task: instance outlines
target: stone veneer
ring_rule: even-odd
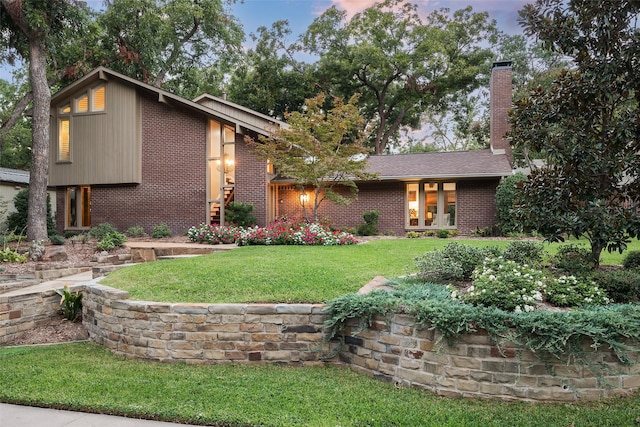
[[[603,349],[596,351],[584,344],[590,361],[610,369],[610,374],[599,376],[584,366],[574,366],[563,360],[552,360],[548,363],[554,373],[532,353],[511,348],[498,349],[487,335],[480,332],[463,336],[457,346],[438,345],[438,331],[415,327],[413,317],[397,314],[388,322],[381,318],[374,319],[370,327],[362,331],[348,330],[342,353],[330,359],[322,359],[322,355],[336,348],[337,343],[323,344],[324,306],[315,304],[183,304],[131,301],[128,293],[101,285],[90,285],[85,288],[83,318],[91,339],[123,356],[169,362],[204,363],[276,363],[302,365],[331,363],[347,365],[359,372],[396,384],[428,390],[444,396],[496,398],[511,400],[556,401],[596,400],[604,397],[632,393],[640,387],[640,365],[621,366],[610,351]]]

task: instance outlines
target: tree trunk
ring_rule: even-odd
[[[49,158],[49,135],[51,94],[48,84],[46,70],[46,49],[42,37],[32,36],[30,40],[30,58],[29,63],[30,81],[33,94],[32,148],[32,153],[30,173],[27,227],[27,241],[42,241],[47,239],[47,221],[46,202]]]

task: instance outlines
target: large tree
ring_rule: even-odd
[[[635,210],[640,198],[640,115],[638,109],[640,98],[640,33],[638,29],[640,2],[629,0],[602,2],[587,0],[539,0],[533,5],[527,5],[520,13],[526,33],[540,39],[545,47],[570,57],[575,67],[563,71],[548,87],[538,86],[530,96],[517,100],[512,116],[512,140],[517,149],[527,148],[545,154],[545,166],[533,170],[522,189],[521,201],[517,208],[518,215],[527,224],[538,230],[550,241],[562,241],[564,234],[589,238],[594,266],[598,266],[602,249],[623,251],[629,238],[637,237],[640,232],[640,220]]]
[[[323,201],[328,200],[343,204],[349,203],[351,199],[336,191],[337,187],[349,187],[354,197],[358,188],[353,180],[362,179],[372,179],[373,175],[365,173],[367,148],[363,146],[362,122],[357,103],[357,96],[352,97],[347,104],[338,98],[333,100],[334,107],[328,111],[324,111],[325,95],[322,93],[305,101],[305,112],[293,112],[285,114],[289,126],[275,129],[269,137],[260,136],[259,141],[247,138],[247,142],[253,147],[260,156],[271,161],[276,171],[282,176],[293,180],[301,195],[305,197],[308,188],[313,193],[311,219],[307,211],[307,203],[301,201],[305,217],[318,223],[318,210]]]
[[[446,8],[430,14],[423,20],[417,13],[417,6],[400,0],[384,0],[347,20],[345,12],[332,7],[315,20],[304,37],[305,47],[311,53],[319,55],[318,83],[334,94],[347,97],[355,93],[361,93],[362,114],[374,130],[370,142],[376,153],[381,154],[390,148],[402,127],[418,128],[421,124],[422,113],[438,104],[455,101],[457,94],[471,92],[480,85],[479,75],[490,68],[491,52],[482,46],[496,34],[494,24],[490,22],[486,13],[473,13],[470,7],[451,13]]]

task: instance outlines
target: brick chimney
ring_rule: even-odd
[[[511,61],[499,61],[493,63],[490,82],[490,148],[494,154],[506,154],[510,162],[512,161],[512,155],[509,141],[505,138],[505,134],[510,130],[510,125],[508,119],[508,110],[512,108],[512,74]]]

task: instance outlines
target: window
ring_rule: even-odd
[[[58,122],[58,161],[65,162],[70,160],[70,120],[67,116],[66,118],[60,118]]]
[[[452,228],[456,226],[456,183],[428,182],[423,183],[411,183],[406,185],[406,226],[410,228]]]
[[[66,201],[66,224],[65,228],[91,228],[91,202],[90,195],[91,191],[89,186],[80,186],[78,187],[71,187],[67,188]]]
[[[88,95],[85,95],[75,100],[75,112],[79,113],[88,112],[89,110],[89,99]]]
[[[225,220],[224,215],[226,207],[234,200],[235,190],[235,129],[231,126],[223,124],[214,120],[210,120],[209,125],[207,155],[207,177],[209,216],[209,223],[224,224]]]
[[[105,110],[105,86],[101,86],[93,89],[91,93],[92,95],[92,111],[96,111],[96,112]]]

